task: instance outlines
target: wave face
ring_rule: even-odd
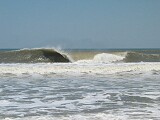
[[[20,50],[6,51],[1,51],[0,54],[0,63],[44,63],[61,62],[70,62],[70,60],[67,56],[67,55],[61,53],[53,49],[46,49],[40,48],[42,49],[24,49]]]
[[[137,52],[128,52],[125,57],[124,60],[124,62],[160,62],[160,54],[149,54]]]

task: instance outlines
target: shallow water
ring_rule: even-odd
[[[134,63],[102,64],[104,63],[97,64],[93,63],[89,64],[83,63],[76,63],[54,64],[0,64],[0,119],[9,120],[36,120],[34,119],[43,120],[109,120],[137,120],[141,119],[150,120],[158,120],[160,117],[159,113],[160,109],[160,63]]]

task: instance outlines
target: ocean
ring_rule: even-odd
[[[12,50],[10,49],[0,50],[0,120],[159,120],[160,118],[160,49],[103,49],[101,50],[91,49],[86,50],[78,49],[58,50],[51,48],[37,48],[33,49],[22,49]]]

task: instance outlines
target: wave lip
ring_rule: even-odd
[[[48,49],[40,48],[38,49],[28,49],[16,50],[10,51],[0,52],[0,63],[45,63],[62,62],[71,62],[71,61],[67,55],[65,54],[63,54],[53,49]]]

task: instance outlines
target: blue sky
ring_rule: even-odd
[[[160,48],[160,0],[0,0],[0,48],[27,48],[50,47],[75,48],[95,48],[99,49],[108,48]]]

